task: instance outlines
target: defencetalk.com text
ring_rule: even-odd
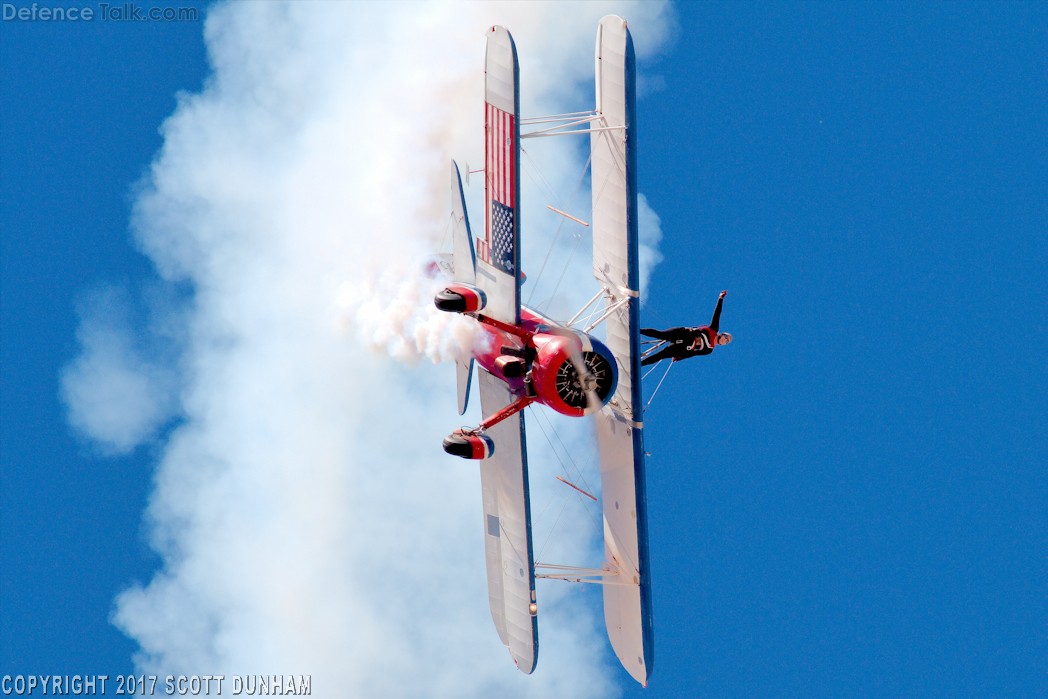
[[[90,22],[95,20],[129,22],[195,22],[200,20],[200,11],[198,7],[188,6],[158,6],[144,7],[136,3],[119,3],[101,2],[94,6],[51,6],[35,2],[29,5],[2,3],[2,19],[6,22]]]

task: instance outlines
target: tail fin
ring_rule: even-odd
[[[474,286],[476,282],[476,260],[472,237],[466,212],[461,178],[457,164],[452,160],[451,178],[453,259],[454,263],[454,281]],[[467,407],[474,361],[471,357],[468,361],[462,360],[457,362],[458,411],[463,415]]]
[[[475,286],[476,274],[476,260],[472,236],[466,212],[462,184],[458,166],[456,162],[452,160],[451,185],[452,211],[452,220],[453,230],[452,234],[454,269],[454,281]]]

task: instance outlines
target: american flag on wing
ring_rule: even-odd
[[[515,275],[515,206],[517,155],[514,115],[499,109],[490,104],[486,104],[486,169],[486,191],[488,200],[485,241],[479,241],[478,252],[481,258],[508,274]]]

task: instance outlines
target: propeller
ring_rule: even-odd
[[[587,410],[595,412],[602,407],[602,402],[597,393],[598,380],[589,369],[582,354],[581,343],[572,342],[569,356],[577,375],[579,386],[586,395]]]

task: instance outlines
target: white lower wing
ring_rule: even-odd
[[[635,167],[635,71],[633,45],[624,19],[608,15],[599,23],[596,52],[597,109],[604,129],[591,133],[593,205],[594,277],[606,288],[608,300],[617,309],[606,319],[607,345],[616,358],[619,375],[616,395],[596,418],[601,467],[606,565],[616,574],[612,583],[603,585],[606,628],[619,661],[638,682],[646,684],[653,665],[653,638],[648,557],[641,394],[638,345],[639,319],[637,197]]]
[[[493,456],[480,462],[483,502],[486,562],[491,614],[498,633],[521,672],[531,673],[536,665],[538,646],[537,618],[535,612],[535,584],[531,534],[531,527],[523,412],[497,423],[485,432],[494,442]],[[478,372],[482,410],[485,415],[491,415],[512,403],[515,398],[501,380],[481,368]]]
[[[512,37],[504,27],[494,26],[488,31],[485,64],[485,225],[483,237],[477,239],[477,284],[488,296],[484,314],[506,323],[516,324],[520,322],[520,230],[519,181],[519,96],[517,55]]]

